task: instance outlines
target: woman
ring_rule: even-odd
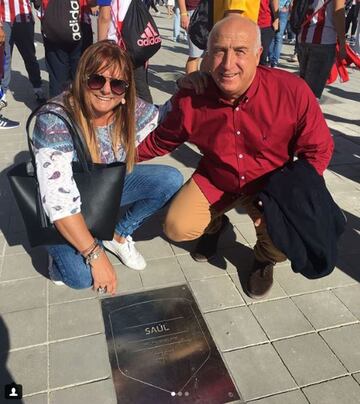
[[[147,218],[162,207],[182,185],[182,175],[174,168],[161,165],[135,165],[136,146],[156,125],[158,112],[157,108],[136,98],[131,62],[126,53],[113,42],[107,40],[96,43],[87,49],[80,60],[72,88],[54,100],[62,102],[79,126],[85,139],[94,162],[109,163],[116,161],[126,161],[127,170],[121,204],[123,206],[132,204],[116,226],[113,241],[103,241],[104,247],[114,253],[125,265],[138,270],[145,269],[146,263],[134,245],[131,235],[141,224]],[[71,163],[74,158],[73,146],[65,125],[59,118],[51,114],[37,116],[33,135],[36,157],[38,179],[44,208],[50,219],[69,244],[47,246],[52,261],[49,269],[52,280],[62,282],[73,288],[83,288],[92,286],[96,289],[114,294],[116,290],[116,277],[114,269],[102,247],[94,238],[87,228],[81,213],[80,197],[76,185],[71,179],[72,173]],[[63,113],[61,107],[55,107],[58,113]],[[55,106],[45,105],[44,108],[51,109]],[[53,171],[59,171],[54,179]],[[60,191],[66,189],[66,194]]]

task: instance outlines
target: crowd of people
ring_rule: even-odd
[[[12,45],[16,44],[24,61],[38,104],[44,104],[37,118],[33,134],[37,172],[43,208],[67,243],[48,246],[50,278],[57,284],[65,284],[73,288],[93,287],[100,292],[115,293],[117,283],[115,271],[105,251],[115,254],[128,268],[143,270],[147,264],[130,237],[142,223],[161,208],[168,206],[163,228],[168,239],[178,242],[199,239],[191,256],[197,261],[209,261],[216,255],[218,239],[229,223],[226,212],[236,207],[242,207],[255,224],[257,240],[254,250],[254,259],[245,288],[248,296],[261,299],[272,287],[274,265],[290,257],[292,253],[274,244],[267,223],[272,216],[264,216],[267,206],[260,197],[275,172],[286,167],[292,173],[294,156],[306,166],[300,166],[300,172],[321,178],[332,156],[333,141],[318,103],[335,56],[336,40],[341,54],[345,45],[345,0],[315,0],[310,3],[307,20],[296,39],[301,78],[277,68],[292,1],[288,0],[230,1],[215,1],[213,24],[205,50],[198,49],[188,34],[189,55],[186,65],[186,75],[178,81],[179,91],[163,106],[154,106],[147,80],[147,62],[134,66],[132,55],[122,48],[119,33],[132,0],[122,1],[120,6],[116,0],[79,0],[79,36],[68,42],[56,41],[56,34],[45,23],[53,0],[32,1],[41,20],[46,64],[49,75],[49,97],[58,104],[47,104],[34,47],[34,23],[30,0],[1,0],[2,27],[0,37],[5,45],[2,109],[7,106],[6,93],[10,80]],[[77,158],[67,126],[53,112],[77,122],[93,162],[109,164],[115,161],[124,161],[127,169],[121,203],[126,210],[116,225],[113,240],[97,240],[88,229],[81,211],[81,196],[73,177],[72,164]],[[192,177],[183,185],[182,175],[177,169],[164,165],[138,165],[142,161],[171,152],[186,141],[198,147],[203,155]],[[317,251],[312,250],[311,242],[306,244],[305,267],[297,268],[318,277],[329,270],[328,245],[321,232],[310,235],[317,238]],[[180,27],[187,32],[191,15],[199,4],[198,0],[177,0],[174,4],[168,0],[166,13],[174,18],[174,41],[179,40]],[[296,232],[305,228],[301,220],[301,211],[313,205],[311,188],[301,193],[302,205],[296,213]],[[98,14],[98,37],[93,45],[90,13]],[[282,204],[293,206],[292,181],[289,176],[289,194]],[[155,1],[145,1],[147,7],[159,12]],[[1,116],[6,128],[14,127],[15,123]],[[156,33],[151,25],[148,30],[154,39]],[[326,266],[321,260],[317,255],[325,256]],[[322,218],[312,215],[315,222]],[[331,223],[333,216],[324,218]]]

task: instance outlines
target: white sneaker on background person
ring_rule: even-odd
[[[59,280],[57,275],[55,272],[53,265],[54,265],[52,256],[49,253],[48,255],[48,269],[49,277],[52,282],[53,283],[58,286],[62,286],[66,284],[60,280]]]
[[[123,264],[132,269],[137,270],[143,270],[146,266],[146,262],[142,255],[137,250],[135,246],[135,242],[133,240],[131,236],[127,236],[125,243],[119,243],[114,239],[110,241],[103,241],[104,247],[115,255],[120,259]]]

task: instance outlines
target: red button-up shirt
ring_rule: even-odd
[[[256,193],[261,189],[268,174],[292,160],[294,156],[308,160],[321,176],[329,163],[333,150],[333,141],[317,101],[312,92],[304,81],[293,74],[277,69],[258,67],[254,80],[244,95],[234,105],[222,98],[219,90],[212,79],[204,95],[195,95],[193,91],[183,90],[179,91],[172,101],[172,109],[162,124],[138,146],[139,161],[168,153],[186,141],[196,145],[203,155],[195,172],[193,178],[208,200],[216,208],[221,209],[242,193]]]

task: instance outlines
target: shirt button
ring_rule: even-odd
[[[243,154],[239,154],[239,158],[242,159],[243,158]]]
[[[243,176],[241,176],[241,180],[245,180],[245,177]]]
[[[236,107],[235,110],[238,111],[239,111],[239,107]]]
[[[238,131],[236,133],[237,135],[241,135],[239,134],[242,132]]]

